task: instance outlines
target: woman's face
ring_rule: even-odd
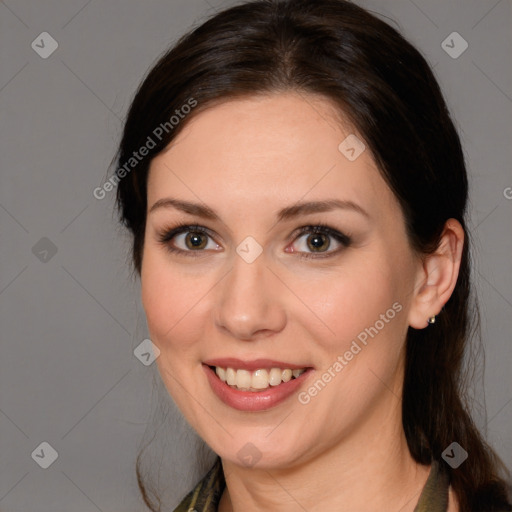
[[[399,204],[377,170],[368,148],[363,151],[346,122],[341,123],[329,101],[318,97],[284,93],[263,97],[233,100],[205,110],[190,121],[167,150],[152,161],[148,183],[148,210],[141,276],[143,302],[152,341],[161,350],[157,363],[162,379],[184,416],[213,450],[226,460],[249,465],[259,461],[260,467],[288,466],[309,460],[325,451],[366,442],[387,426],[399,426],[405,338],[421,262],[409,245]],[[192,226],[173,236],[169,231],[181,224]],[[295,379],[291,369],[307,369]],[[182,208],[169,200],[194,204]],[[220,377],[208,366],[220,366]],[[333,202],[329,208],[316,203]]]

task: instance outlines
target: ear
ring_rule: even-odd
[[[455,287],[458,277],[464,241],[464,231],[460,223],[452,218],[446,221],[439,245],[435,252],[427,255],[423,258],[418,271],[414,291],[414,295],[409,312],[409,325],[414,328],[419,329],[425,328],[428,324],[428,318],[438,314],[449,299]]]

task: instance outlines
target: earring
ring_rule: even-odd
[[[433,316],[428,318],[427,322],[429,323],[427,324],[434,324],[436,320],[436,316],[434,314]]]

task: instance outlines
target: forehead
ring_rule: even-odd
[[[148,186],[148,206],[165,195],[183,195],[191,199],[198,198],[220,205],[224,202],[249,206],[268,205],[273,201],[294,202],[307,195],[308,200],[325,199],[326,195],[358,201],[369,210],[378,205],[384,206],[393,200],[392,194],[378,171],[371,154],[360,136],[329,100],[317,96],[294,93],[282,93],[273,95],[230,100],[206,109],[194,116],[185,126],[169,147],[151,162]]]

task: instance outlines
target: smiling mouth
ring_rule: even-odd
[[[271,387],[276,387],[281,384],[297,378],[309,368],[294,369],[284,368],[263,368],[252,371],[241,369],[236,369],[229,367],[224,367],[208,365],[215,373],[220,380],[232,388],[242,391],[260,392],[266,390]]]

